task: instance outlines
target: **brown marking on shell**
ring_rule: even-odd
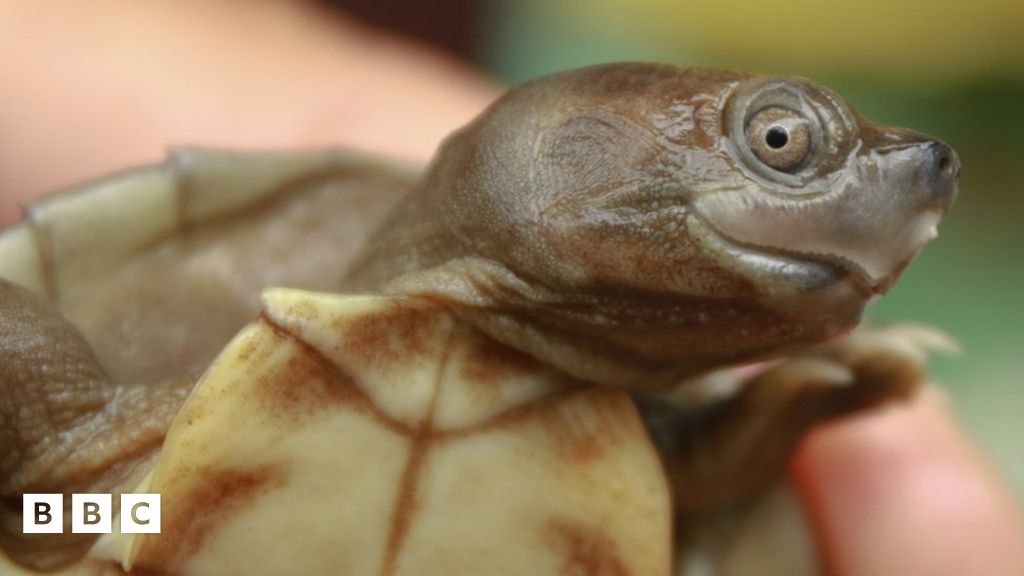
[[[425,460],[431,445],[432,435],[425,423],[422,430],[415,435],[413,443],[410,449],[409,459],[403,473],[393,515],[386,548],[384,561],[381,572],[381,576],[390,576],[395,573],[397,566],[397,560],[401,550],[401,546],[405,539],[419,505],[416,495],[417,482]]]
[[[268,379],[263,389],[270,393],[269,398],[279,410],[293,416],[299,416],[340,404],[352,404],[358,401],[358,397],[350,391],[355,385],[349,377],[339,383],[337,377],[346,378],[346,373],[334,374],[316,362],[315,358],[291,357],[284,366],[286,373],[282,378]]]
[[[576,429],[564,426],[551,426],[551,430],[559,439],[555,444],[560,453],[564,456],[565,460],[582,464],[600,458],[607,448],[603,441],[594,434],[579,433]]]
[[[538,417],[543,413],[557,408],[558,404],[582,391],[582,387],[570,386],[559,389],[552,393],[499,413],[492,417],[472,425],[448,430],[439,430],[435,432],[436,439],[440,441],[448,441],[495,428],[511,426],[531,418]]]
[[[267,375],[262,387],[275,391],[271,397],[276,401],[281,401],[287,410],[271,405],[271,412],[285,412],[290,408],[293,415],[308,413],[307,408],[312,409],[323,405],[322,401],[327,399],[332,405],[343,404],[360,413],[367,415],[394,432],[406,436],[413,433],[409,426],[385,413],[364,393],[354,377],[322,355],[318,350],[268,317],[264,314],[260,320],[267,325],[278,338],[292,342],[301,350],[301,357],[290,360],[286,367],[297,370],[298,374],[291,373]],[[319,384],[314,387],[309,386],[312,380]]]
[[[529,423],[540,427],[555,440],[550,444],[564,460],[582,464],[601,458],[610,448],[627,436],[626,432],[633,423],[621,417],[619,392],[609,390],[598,390],[582,385],[571,385],[533,401],[508,410],[480,423],[453,430],[435,431],[435,439],[440,442],[450,441],[497,428]],[[578,421],[566,417],[566,413],[562,412],[564,404],[576,398],[580,394],[590,395],[588,413],[600,414],[602,423],[615,422],[615,425],[593,428],[587,426],[588,420]]]
[[[563,560],[558,573],[564,576],[629,576],[630,572],[626,565],[618,555],[614,541],[595,527],[557,520],[551,522],[548,527],[551,543],[556,552]]]
[[[273,354],[273,348],[266,346],[262,346],[260,342],[256,340],[249,340],[234,357],[230,358],[234,370],[251,375]]]
[[[289,317],[296,318],[307,322],[311,322],[317,320],[320,314],[319,310],[315,304],[310,299],[299,299],[289,303],[285,314]]]
[[[492,385],[512,377],[537,373],[543,371],[543,366],[539,361],[524,353],[489,337],[482,336],[474,338],[468,343],[462,361],[460,376],[476,390],[490,390]]]
[[[562,403],[535,414],[536,423],[553,439],[552,446],[564,460],[582,465],[600,458],[606,453],[609,447],[621,441],[620,428],[616,426],[606,426],[599,429],[593,426],[593,420],[584,419],[580,420],[567,418],[566,413],[561,410]],[[592,391],[588,392],[590,408],[587,414],[603,414],[605,422],[612,421],[612,417],[616,414],[617,393],[610,391]]]
[[[384,366],[399,362],[404,358],[420,355],[428,352],[428,344],[432,335],[436,334],[436,324],[444,319],[434,310],[418,309],[395,303],[378,313],[365,315],[353,320],[337,320],[332,325],[342,336],[340,348],[346,351],[363,366]]]
[[[388,417],[364,394],[353,377],[292,332],[265,316],[260,319],[278,340],[292,342],[300,351],[282,366],[282,370],[259,376],[265,380],[257,388],[268,391],[269,411],[295,417],[337,402],[366,414],[413,441],[395,500],[381,575],[392,576],[397,570],[403,544],[418,512],[417,486],[433,444],[498,427],[513,426],[535,418],[559,440],[556,444],[567,460],[584,461],[599,457],[604,448],[596,435],[566,425],[566,420],[558,411],[562,404],[582,393],[595,393],[587,386],[571,381],[555,392],[500,413],[475,425],[445,432],[432,428],[433,415],[447,372],[455,338],[451,336],[439,362],[434,395],[426,417],[416,429]],[[284,481],[280,472],[271,468],[251,472],[188,470],[188,477],[203,478],[177,503],[165,502],[165,529],[156,546],[145,550],[137,565],[139,570],[176,569],[186,560],[199,552],[219,523],[245,508],[253,500]],[[601,534],[593,530],[557,525],[552,538],[564,559],[562,574],[627,575],[624,566]],[[471,361],[478,364],[467,371],[460,368],[459,376],[483,384],[541,366],[537,362],[490,340],[472,341]],[[362,333],[370,362],[392,362],[395,344],[421,336],[426,330],[408,329],[396,340],[385,340],[388,330],[404,330],[406,322],[413,324],[425,320],[417,315],[395,314],[380,333],[368,327],[375,322],[367,322]],[[242,370],[274,347],[243,347],[236,357]],[[493,360],[497,367],[486,365]]]
[[[269,491],[284,484],[286,480],[283,469],[271,466],[249,470],[219,469],[208,468],[188,472],[188,477],[193,480],[187,491],[178,498],[172,497],[163,502],[162,530],[160,536],[149,540],[152,545],[142,551],[131,573],[179,568],[186,561],[201,551],[219,527]]]
[[[245,365],[251,364],[250,360],[255,352],[256,352],[257,346],[256,342],[250,340],[245,343],[235,356],[235,360],[236,364]]]
[[[441,391],[456,338],[450,333],[444,347],[435,377],[434,395],[428,408],[426,416],[412,437],[409,459],[404,470],[396,502],[380,576],[391,576],[396,572],[398,556],[418,507],[416,491],[420,471],[431,447],[438,436],[433,428],[433,417]]]
[[[271,329],[275,338],[281,342],[293,342],[299,347],[300,353],[292,356],[277,370],[259,375],[258,388],[263,394],[263,404],[266,412],[295,421],[304,419],[318,412],[331,409],[339,405],[348,405],[361,412],[368,412],[360,402],[362,397],[358,394],[352,377],[332,365],[325,364],[296,338],[290,338]],[[243,360],[240,354],[238,360]]]

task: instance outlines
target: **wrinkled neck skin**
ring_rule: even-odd
[[[687,270],[688,253],[704,249],[699,245],[686,245],[679,255],[638,253],[628,242],[634,228],[684,226],[692,219],[684,207],[670,217],[647,216],[615,222],[594,221],[581,232],[598,241],[593,249],[609,259],[607,265],[628,269],[628,274],[646,274],[651,283],[620,286],[608,283],[569,258],[553,253],[533,261],[543,231],[523,225],[465,219],[436,179],[445,167],[434,166],[424,183],[386,222],[351,268],[345,289],[419,296],[443,302],[459,316],[500,341],[521,350],[582,380],[605,385],[638,389],[664,389],[711,368],[762,358],[837,335],[854,326],[865,302],[859,297],[851,304],[807,320],[798,308],[791,316],[775,307],[770,275],[765,275],[764,291],[755,279],[707,264]],[[568,277],[517,263],[515,256],[553,268],[565,267]],[[693,290],[679,294],[659,284],[682,283]],[[827,293],[807,295],[807,301],[830,301],[835,297]],[[844,297],[855,292],[850,286],[837,287]],[[751,259],[753,270],[757,257],[742,252],[735,257]]]
[[[589,382],[640,389],[665,388],[712,368],[768,358],[851,331],[871,297],[885,290],[927,238],[955,193],[955,154],[944,145],[905,130],[879,128],[859,118],[834,94],[807,81],[657,65],[624,64],[598,67],[555,75],[512,90],[472,123],[446,139],[417,187],[385,221],[347,272],[347,289],[413,295],[442,301],[460,316],[495,338]],[[741,140],[746,115],[775,101],[813,117],[813,150],[795,174],[779,174],[758,165]]]

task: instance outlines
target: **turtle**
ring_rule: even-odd
[[[786,461],[805,434],[817,424],[910,396],[926,381],[925,351],[949,342],[926,327],[858,327],[865,306],[888,290],[927,241],[957,194],[960,163],[950,145],[907,129],[872,124],[832,91],[806,78],[644,63],[619,63],[554,73],[513,88],[444,141],[426,167],[352,150],[248,151],[178,148],[164,162],[114,175],[39,201],[0,235],[0,549],[0,572],[92,574],[563,574],[624,575],[817,573],[813,548],[784,475]],[[161,531],[155,534],[21,534],[21,495],[29,493],[160,493]]]

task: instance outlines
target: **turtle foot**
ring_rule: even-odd
[[[679,512],[690,517],[714,513],[757,496],[782,474],[791,454],[810,429],[824,422],[911,396],[927,379],[926,362],[928,349],[953,351],[957,348],[948,337],[932,329],[912,326],[898,326],[883,328],[863,328],[838,341],[816,347],[769,365],[744,378],[736,376],[728,387],[733,393],[710,406],[681,409],[668,401],[641,401],[652,435],[663,454]]]
[[[148,461],[159,446],[170,420],[187,393],[187,387],[170,384],[155,386],[121,386],[110,380],[95,358],[89,344],[63,316],[36,294],[0,279],[0,381],[0,548],[17,563],[39,570],[52,569],[80,558],[95,539],[95,535],[69,533],[71,515],[65,509],[65,534],[22,534],[22,495],[26,493],[116,493],[133,482],[140,463]],[[65,506],[70,506],[71,497],[65,497]]]

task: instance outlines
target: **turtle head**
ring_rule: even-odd
[[[946,144],[906,130],[877,126],[861,118],[836,94],[807,80],[657,65],[619,64],[557,74],[514,89],[443,144],[414,195],[394,213],[352,270],[356,279],[392,290],[443,299],[484,331],[587,380],[630,386],[656,386],[721,365],[775,356],[851,330],[869,299],[886,291],[921,246],[935,235],[936,224],[956,194],[959,165],[956,155]]]

